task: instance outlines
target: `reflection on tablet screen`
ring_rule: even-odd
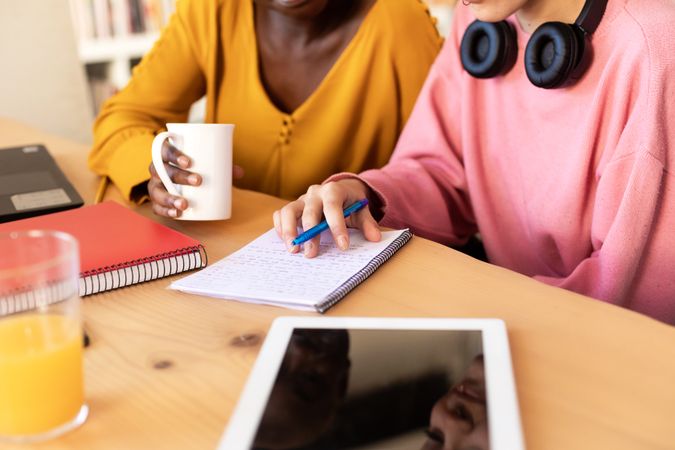
[[[294,329],[254,439],[253,450],[297,449],[430,449],[489,450],[486,394],[481,331],[436,330]]]

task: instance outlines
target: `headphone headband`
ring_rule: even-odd
[[[585,34],[589,35],[595,32],[605,12],[608,0],[586,0],[583,8],[575,22],[575,25]]]

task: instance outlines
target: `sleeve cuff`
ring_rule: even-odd
[[[361,176],[353,173],[343,172],[331,176],[325,180],[322,184],[325,184],[330,182],[334,182],[346,179],[355,179],[361,181],[369,188],[373,195],[368,197],[371,213],[376,221],[380,222],[385,215],[386,208],[388,203],[384,194],[370,183],[368,180]]]
[[[114,153],[110,161],[108,175],[111,180],[118,188],[127,201],[133,201],[139,204],[147,200],[147,197],[137,198],[132,200],[131,196],[133,187],[146,182],[150,179],[149,167],[152,161],[151,152],[151,148],[154,135],[144,133],[128,138]]]

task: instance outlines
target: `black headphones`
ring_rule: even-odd
[[[564,83],[582,60],[585,48],[585,38],[596,30],[605,11],[608,0],[586,0],[583,9],[573,25],[560,22],[547,22],[538,27],[529,40],[525,51],[524,62],[528,78],[535,86],[548,89],[558,87]],[[506,20],[494,23],[475,20],[466,30],[462,39],[460,51],[462,64],[465,70],[476,78],[490,78],[508,72],[514,64],[517,56],[517,36],[513,25]]]

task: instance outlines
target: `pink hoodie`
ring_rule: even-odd
[[[553,90],[538,89],[527,80],[522,57],[529,37],[518,25],[515,17],[510,18],[518,32],[519,55],[515,67],[504,76],[487,80],[474,79],[461,68],[459,42],[473,15],[458,3],[451,35],[436,61],[389,164],[381,170],[366,171],[360,176],[379,194],[385,206],[382,225],[396,228],[409,226],[416,234],[446,244],[460,244],[479,231],[491,262],[531,276],[539,280],[632,309],[675,325],[675,178],[671,166],[675,159],[675,4],[669,0],[610,0],[604,17],[586,50],[592,49],[593,63],[573,85]],[[330,178],[336,180],[350,175],[342,174]]]

